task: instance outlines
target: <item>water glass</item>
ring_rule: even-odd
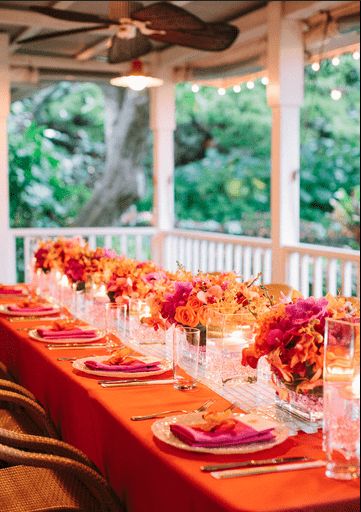
[[[195,388],[198,372],[200,337],[200,330],[196,328],[178,326],[174,329],[173,336],[173,367],[174,387],[179,390],[189,390]]]
[[[109,350],[119,347],[121,344],[121,338],[125,335],[126,331],[127,305],[110,302],[105,304],[105,320],[107,336],[107,345]]]
[[[206,344],[206,366],[207,378],[224,385],[237,385],[241,383],[252,383],[257,381],[257,370],[249,367],[242,366],[242,356],[243,350],[253,342],[256,326],[254,317],[248,312],[236,310],[231,306],[208,307],[207,316],[206,335],[207,339]]]
[[[133,298],[128,300],[129,328],[129,334],[130,338],[137,342],[141,342],[141,335],[140,331],[141,321],[144,317],[150,316],[150,309],[148,303],[144,300],[137,298]]]
[[[331,319],[326,319],[325,344],[324,387],[324,409],[323,446],[327,459],[326,477],[344,480],[351,480],[360,476],[360,324]]]

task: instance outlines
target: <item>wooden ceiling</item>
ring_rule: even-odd
[[[109,1],[41,1],[37,0],[23,1],[0,1],[0,32],[8,32],[10,40],[10,61],[14,83],[59,79],[92,79],[107,80],[111,77],[128,68],[128,64],[116,65],[109,65],[106,58],[108,37],[113,33],[110,29],[58,38],[36,43],[19,44],[19,40],[37,34],[82,27],[88,25],[54,19],[29,10],[30,5],[43,5],[57,8],[104,15],[108,15]],[[142,59],[147,64],[151,65],[157,62],[172,69],[178,81],[194,77],[202,77],[207,80],[260,72],[266,67],[267,23],[267,1],[180,1],[170,2],[184,8],[208,22],[227,21],[236,25],[240,30],[240,34],[232,47],[224,52],[212,53],[193,50],[177,46],[170,47],[159,43],[154,44],[153,51]],[[337,26],[337,19],[346,14],[359,14],[360,3],[355,1],[292,1],[283,3],[285,15],[304,22],[306,58],[311,59],[320,52],[321,44],[323,53],[359,44],[359,33],[355,30],[340,32]],[[331,15],[333,22],[329,28],[329,32],[325,38],[325,18],[327,12]],[[143,1],[144,6],[155,2]]]

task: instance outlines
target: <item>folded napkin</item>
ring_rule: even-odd
[[[49,312],[54,310],[54,307],[49,305],[50,306],[29,306],[25,307],[17,306],[8,306],[8,311],[24,314],[25,313],[34,313],[45,312],[43,313]]]
[[[148,372],[160,370],[160,361],[149,362],[145,362],[140,360],[134,360],[130,362],[123,364],[118,364],[111,365],[91,360],[85,362],[86,367],[94,371],[124,372],[128,373],[137,372]]]
[[[87,339],[93,338],[97,336],[97,331],[93,330],[85,330],[78,328],[70,329],[66,330],[50,329],[45,329],[41,328],[36,331],[42,338],[50,340],[61,339],[72,339],[70,338],[79,339]]]
[[[1,287],[0,285],[0,295],[8,295],[6,294],[13,295],[24,295],[24,291],[21,289],[17,288]]]
[[[269,441],[275,438],[272,426],[263,430],[258,430],[240,421],[236,421],[233,429],[225,431],[221,428],[217,428],[213,431],[205,431],[187,425],[175,424],[170,425],[171,432],[182,441],[188,445],[197,447],[214,448],[219,448],[229,446],[233,446],[264,441]]]

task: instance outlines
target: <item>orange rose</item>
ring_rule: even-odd
[[[185,306],[180,306],[176,309],[175,320],[179,323],[185,326],[194,327],[198,325],[199,321],[198,314],[191,308],[187,305]]]
[[[204,305],[204,303],[198,299],[196,295],[195,295],[188,297],[187,306],[188,306],[196,312]]]
[[[202,305],[202,306],[198,311],[199,322],[204,326],[206,326],[207,322],[208,312],[208,306],[206,305]]]

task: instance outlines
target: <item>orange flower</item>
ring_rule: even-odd
[[[196,312],[202,307],[204,306],[204,303],[198,299],[196,295],[192,295],[188,298],[187,305],[188,306]]]
[[[179,323],[185,326],[194,327],[198,325],[199,321],[198,314],[191,308],[187,305],[183,306],[180,306],[176,309],[175,320]]]

